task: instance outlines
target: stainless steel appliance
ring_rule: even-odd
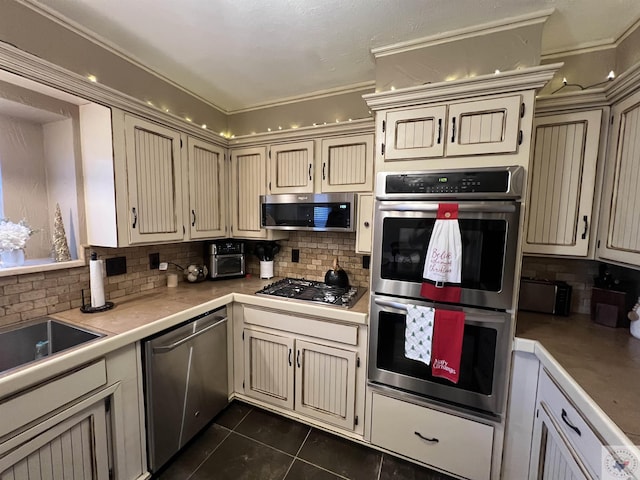
[[[218,240],[207,245],[206,256],[208,257],[206,260],[209,266],[209,274],[211,279],[228,278],[241,277],[245,275],[245,246],[244,242],[235,240]]]
[[[396,173],[382,172],[377,175],[372,266],[372,281],[368,377],[372,386],[381,385],[420,395],[466,409],[498,416],[503,414],[512,335],[511,315],[508,311],[512,311],[520,211],[520,200],[524,172],[521,166],[462,170]],[[419,305],[465,312],[465,317],[459,381],[455,383],[431,376],[431,366],[406,358],[404,349],[407,305]],[[437,304],[421,297],[420,293],[426,253],[435,222],[439,203],[457,203],[459,207],[458,221],[462,239],[462,292],[459,304]]]
[[[260,197],[261,209],[261,226],[267,229],[286,230],[339,231],[354,231],[355,227],[354,219],[356,208],[356,197],[354,193],[329,193],[327,194],[294,194],[264,195]]]
[[[570,314],[572,287],[565,282],[561,281],[557,281],[539,280],[527,278],[522,278],[521,281],[518,308],[523,310],[567,316]]]
[[[512,308],[515,268],[523,175],[522,166],[473,170],[396,173],[383,172],[377,175],[374,227],[374,249],[372,257],[372,291],[409,298],[419,298],[426,252],[435,222],[439,202],[455,202],[459,204],[459,223],[462,240],[462,290],[460,304],[504,310]]]
[[[171,330],[162,332],[143,341],[144,378],[148,457],[150,472],[156,472],[218,413],[228,404],[227,337],[227,320],[226,307],[202,314]]]
[[[345,288],[333,286],[320,282],[302,279],[286,278],[266,286],[255,294],[261,295],[269,295],[291,300],[312,302],[345,308],[350,308],[354,306],[363,294],[366,289],[350,286]]]
[[[368,377],[370,382],[392,387],[448,403],[497,415],[503,411],[505,385],[511,346],[511,317],[508,313],[433,303],[416,299],[407,299],[391,296],[372,294],[370,325]],[[453,310],[462,310],[465,314],[465,322],[459,379],[457,384],[432,376],[430,366],[405,357],[405,331],[407,306],[411,304]]]

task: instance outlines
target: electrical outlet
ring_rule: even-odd
[[[291,260],[293,263],[298,263],[299,261],[300,252],[299,249],[292,249],[292,253]]]
[[[364,255],[362,258],[362,265],[363,269],[369,269],[370,267],[370,255]]]
[[[119,257],[109,258],[105,260],[105,268],[107,277],[117,275],[121,275],[127,273],[126,262],[126,257],[124,256]]]
[[[160,258],[159,253],[152,253],[150,254],[149,255],[149,268],[153,270],[154,269],[159,269],[160,263]]]

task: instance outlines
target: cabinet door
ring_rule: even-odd
[[[373,194],[359,194],[357,207],[358,215],[356,234],[356,253],[370,254],[372,246],[373,204],[374,203]]]
[[[188,199],[189,237],[192,239],[226,237],[227,233],[226,216],[226,193],[225,156],[222,148],[191,137],[188,140]]]
[[[107,480],[109,477],[108,443],[104,400],[99,403],[61,422],[21,445],[0,459],[0,480],[20,479],[29,480],[40,480],[46,478]]]
[[[355,407],[356,368],[357,352],[296,340],[296,350],[295,409],[301,413],[347,429],[354,429]]]
[[[182,241],[184,237],[184,230],[182,212],[182,203],[180,137],[178,132],[132,116],[125,115],[125,134],[129,211],[130,243]]]
[[[614,120],[605,174],[605,182],[602,203],[598,256],[605,260],[612,260],[640,266],[640,238],[638,227],[640,223],[640,153],[640,92],[612,107]]]
[[[519,140],[519,130],[522,100],[519,95],[485,100],[453,104],[449,105],[449,124],[446,134],[447,143],[446,150],[446,156],[453,156],[500,153],[509,153],[517,151]]]
[[[385,161],[415,158],[442,157],[444,152],[446,112],[446,106],[439,106],[435,107],[428,107],[406,110],[387,112],[384,127],[385,136],[384,151]]]
[[[260,228],[260,195],[264,195],[266,191],[266,149],[261,147],[234,150],[231,154],[231,207],[232,219],[231,232],[233,237],[250,238],[266,238],[266,230]]]
[[[554,480],[558,479],[569,480],[593,480],[582,462],[575,454],[563,434],[549,414],[545,402],[539,402],[536,414],[532,447],[532,456],[530,464],[529,480]]]
[[[279,145],[272,145],[269,151],[269,193],[313,193],[314,141],[308,141]]]
[[[590,232],[589,226],[591,222],[602,111],[595,111],[559,115],[537,118],[534,122],[534,148],[531,166],[531,183],[524,249],[525,253],[560,255],[586,256],[589,250]]]
[[[294,343],[293,338],[269,334],[246,329],[244,333],[245,375],[245,394],[255,398],[284,408],[293,409],[294,405],[294,388],[293,353]]]
[[[327,139],[322,139],[322,192],[371,192],[373,188],[373,160],[374,136],[370,134]]]

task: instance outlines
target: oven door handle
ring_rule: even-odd
[[[474,312],[470,313],[465,313],[465,320],[471,321],[475,321],[483,323],[504,323],[505,321],[494,313],[481,313]],[[406,312],[408,308],[408,304],[396,302],[374,298],[374,303],[380,306],[394,309]]]
[[[405,211],[428,212],[437,212],[439,207],[439,203],[424,203],[416,202],[409,204],[405,203],[381,204],[377,207],[381,211]],[[517,210],[515,204],[486,205],[474,204],[458,204],[458,211],[461,212],[498,213],[513,213]]]

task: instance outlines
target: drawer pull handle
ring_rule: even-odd
[[[569,421],[567,417],[568,417],[567,413],[563,408],[562,410],[561,417],[565,424],[568,426],[577,433],[578,436],[581,436],[581,433],[579,429]]]
[[[435,438],[429,438],[424,436],[420,433],[416,431],[413,433],[421,439],[427,442],[432,443],[434,444],[439,442],[439,439]]]

